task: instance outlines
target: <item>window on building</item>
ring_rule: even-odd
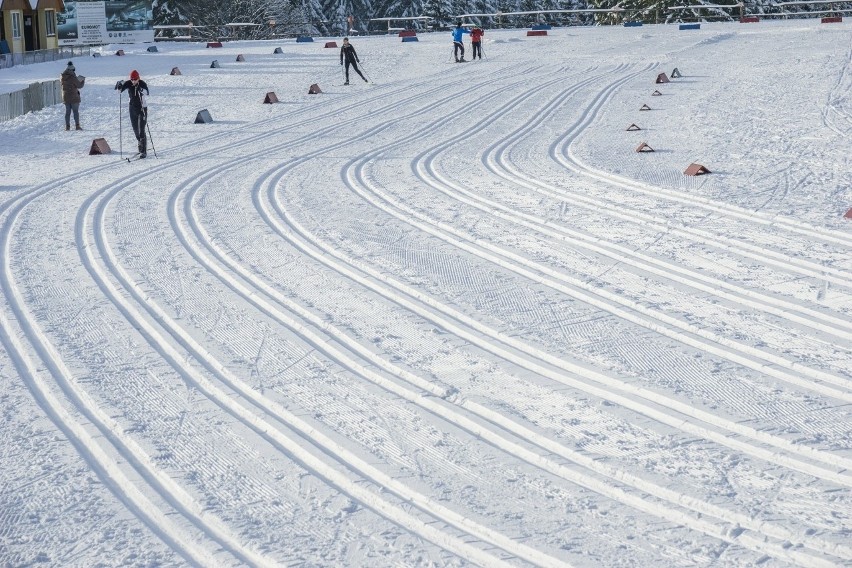
[[[12,37],[17,40],[21,39],[22,34],[21,31],[22,28],[21,23],[21,12],[12,12]]]
[[[55,26],[55,10],[45,10],[45,16],[46,34],[48,37],[56,35]]]

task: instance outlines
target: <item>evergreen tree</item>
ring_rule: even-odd
[[[612,9],[617,5],[625,10],[620,13],[575,14],[560,16],[547,14],[544,21],[553,22],[606,25],[619,24],[625,19],[653,23],[713,20],[737,20],[741,14],[735,0],[153,0],[154,25],[186,25],[191,23],[212,36],[223,34],[223,25],[234,22],[249,22],[261,25],[243,31],[254,37],[303,33],[335,34],[348,32],[346,20],[349,15],[354,16],[356,29],[367,31],[370,19],[381,17],[432,16],[435,28],[446,28],[454,23],[454,16],[466,13],[486,13],[587,8]],[[747,0],[745,14],[763,15],[783,13],[786,9],[774,5],[774,0]],[[536,16],[518,17],[502,17],[474,19],[482,25],[529,26],[537,21]],[[709,8],[685,10],[668,10],[675,6],[691,6],[700,4],[730,4],[732,8]],[[795,12],[813,12],[815,16],[827,9],[828,5],[803,5],[795,8]],[[835,3],[837,10],[852,10],[852,1]]]
[[[434,18],[434,26],[439,28],[449,26],[453,15],[453,7],[450,0],[423,0],[423,15],[429,16]]]

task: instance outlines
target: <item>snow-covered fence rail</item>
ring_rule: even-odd
[[[714,19],[732,19],[734,9],[738,10],[740,19],[745,15],[743,2],[739,2],[735,4],[699,4],[669,7],[667,10],[673,13],[675,20],[680,21],[692,20],[697,21],[704,21]]]
[[[61,102],[61,90],[60,81],[58,80],[30,84],[26,89],[0,95],[0,121],[5,121]]]
[[[822,15],[838,15],[852,13],[852,3],[847,1],[827,0],[798,0],[776,3],[771,7],[781,9],[781,12],[765,14],[768,17],[816,17]],[[787,11],[791,9],[799,11]]]

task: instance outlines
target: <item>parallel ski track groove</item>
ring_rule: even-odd
[[[4,270],[4,291],[7,292],[7,297],[9,294],[9,283],[12,282],[10,272]],[[102,221],[103,212],[106,208],[107,202],[105,201],[99,205],[98,210],[97,216],[99,225]],[[105,239],[105,235],[98,235],[96,232],[97,237],[95,238],[100,238],[101,240],[98,244],[102,252],[104,251],[104,247],[108,247],[108,244]],[[501,428],[506,428],[505,421],[499,416],[492,417],[492,421],[498,423]],[[8,242],[8,236],[12,229],[6,229],[4,235],[4,239]],[[271,192],[274,188],[274,182],[270,187]],[[192,218],[187,212],[187,220]],[[191,203],[191,197],[187,197],[189,203]],[[285,147],[288,145],[281,145],[281,147]],[[474,403],[463,403],[466,405]],[[214,175],[213,173],[209,173],[210,176]],[[4,252],[8,253],[8,249]],[[6,254],[6,258],[8,258],[8,254]],[[446,395],[449,393],[444,393],[442,394]],[[486,410],[482,408],[483,412]],[[194,188],[197,189],[198,185]],[[183,191],[186,188],[182,188]],[[814,560],[811,557],[810,560]],[[117,186],[115,189],[118,190]],[[177,217],[175,213],[175,218]],[[498,442],[500,441],[498,438]]]
[[[728,282],[643,253],[637,250],[574,230],[557,222],[531,214],[518,211],[502,203],[475,193],[437,174],[435,168],[429,165],[429,171],[441,179],[442,183],[454,191],[450,192],[439,186],[434,188],[445,194],[495,216],[507,219],[562,241],[579,242],[591,250],[614,260],[626,263],[651,273],[746,306],[762,310],[848,341],[852,339],[852,326],[849,321],[793,302],[780,297],[769,295]],[[554,104],[528,123],[493,144],[483,155],[482,164],[492,173],[510,182],[551,197],[555,196],[552,191],[541,191],[549,187],[541,182],[519,174],[506,157],[515,141],[521,139],[531,126],[543,123],[549,118],[558,105]],[[436,159],[436,154],[428,157],[430,163]]]
[[[507,268],[532,279],[662,335],[805,389],[814,391],[847,402],[852,402],[852,393],[848,389],[852,384],[848,378],[808,367],[774,354],[738,342],[719,335],[597,287],[559,271],[529,260],[518,254],[495,245],[477,240],[445,223],[437,221],[396,202],[397,207],[455,237],[506,259],[501,261]],[[414,170],[424,182],[450,196],[450,189],[459,190],[458,184],[444,189],[428,178],[442,179],[427,166],[434,158],[427,158],[429,152],[424,152],[415,162],[426,164]],[[597,96],[592,106],[569,132],[578,132],[596,116],[603,104],[614,93],[611,89]],[[468,134],[463,132],[437,147],[436,154]],[[393,197],[385,196],[387,202],[394,203]]]
[[[847,390],[851,384],[848,378],[808,368],[779,356],[740,343],[699,328],[625,300],[614,294],[608,294],[607,299],[659,320],[663,323],[720,345],[724,349],[716,349],[699,340],[694,340],[681,333],[664,331],[663,327],[645,324],[649,328],[682,342],[705,350],[745,366],[803,388],[813,390],[848,402],[852,401],[852,393]],[[809,324],[810,326],[846,339],[850,339],[849,323],[835,318],[833,323],[847,329],[838,329],[818,324]],[[772,313],[802,323],[807,323],[803,316],[796,316],[787,312],[793,310],[801,311],[795,304],[785,303],[785,310],[771,309]],[[838,389],[814,383],[772,367],[771,364],[804,374],[838,387]],[[516,173],[509,180],[527,186],[543,186],[542,182],[529,182],[527,178]],[[533,220],[543,232],[552,233],[553,223],[542,220],[536,220],[530,216],[522,216]],[[568,129],[569,133],[580,132],[596,113],[590,112],[586,119]],[[600,290],[574,279],[573,285],[596,294],[603,294]],[[635,262],[628,257],[616,256],[596,248],[597,251],[636,266]],[[646,268],[655,273],[665,276],[665,271],[672,268],[665,264],[659,269]],[[458,185],[449,183],[435,175],[448,187],[456,191],[464,191]],[[558,231],[566,233],[561,238],[575,237],[574,233],[560,227]],[[701,286],[702,291],[720,295],[715,289]],[[697,284],[670,276],[673,280],[693,286]],[[594,239],[577,235],[585,242],[594,244]],[[621,247],[620,253],[628,253],[632,256],[641,256]],[[505,161],[497,159],[497,163],[509,171]],[[811,312],[812,317],[827,318],[822,314]],[[760,295],[735,290],[748,296],[757,297]],[[436,189],[450,195],[448,191],[436,185]],[[763,359],[766,363],[754,362],[751,358]],[[742,302],[733,296],[724,296],[731,300]],[[488,202],[489,207],[498,208],[497,204]],[[520,223],[521,213],[514,213]],[[736,289],[726,285],[726,289]],[[761,307],[766,310],[766,303]],[[706,245],[713,244],[707,240]],[[768,303],[775,300],[764,300]]]
[[[118,464],[118,460],[101,447],[95,436],[72,414],[52,391],[38,366],[28,354],[21,338],[14,337],[10,320],[3,309],[0,313],[0,327],[7,350],[38,404],[58,428],[65,433],[87,463],[96,472],[110,491],[145,525],[177,554],[199,565],[217,565],[214,557],[191,538],[183,534],[166,514],[141,491]],[[64,395],[111,446],[117,454],[171,506],[180,512],[183,504],[161,485],[169,481],[139,471],[148,468],[137,460],[137,451],[126,446],[121,430],[112,418],[99,411],[96,404],[71,380],[72,374],[25,307],[22,296],[15,284],[10,265],[10,240],[16,221],[25,207],[38,196],[63,185],[64,182],[55,182],[30,192],[3,206],[11,211],[1,231],[3,264],[3,270],[0,282],[9,307],[22,332]],[[195,525],[213,540],[218,540],[202,525]],[[192,516],[182,511],[185,517],[191,520]]]
[[[431,184],[437,191],[489,214],[522,225],[563,241],[582,242],[584,246],[600,254],[660,276],[743,305],[760,309],[846,340],[852,339],[849,322],[779,298],[774,298],[662,261],[620,245],[606,242],[601,239],[588,236],[537,216],[517,211],[496,201],[484,198],[441,176],[432,165],[438,155],[425,153],[419,158],[418,175],[425,179],[427,173],[443,184]],[[493,145],[491,151],[482,161],[488,169],[508,181],[539,191],[540,182],[521,175],[512,173],[513,169],[504,157],[513,139],[519,138],[527,128],[544,122],[558,104],[554,103],[549,110],[539,114],[528,124],[518,129],[507,138]],[[801,372],[803,368],[778,357],[707,332],[683,327],[714,341],[736,346],[750,355],[771,357],[770,362]],[[851,384],[844,378],[831,375],[815,375],[816,379],[826,380],[841,387],[847,387]],[[852,397],[852,395],[841,391],[829,390],[827,395]],[[811,388],[811,383],[799,380],[793,375],[799,387]],[[454,141],[447,141],[443,147],[449,147]],[[767,367],[761,366],[758,370],[765,371]],[[722,290],[738,294],[733,295]]]
[[[733,421],[724,419],[668,398],[657,392],[623,382],[560,359],[506,335],[481,325],[465,315],[446,307],[446,314],[453,313],[453,319],[468,322],[487,335],[524,353],[555,367],[560,368],[594,381],[640,397],[654,403],[665,401],[665,406],[672,410],[699,420],[713,427],[722,427],[730,433],[736,433],[803,457],[802,461],[754,447],[752,455],[822,478],[849,486],[852,480],[847,473],[827,470],[809,463],[815,460],[842,470],[849,470],[849,461],[844,458],[799,445]],[[358,188],[370,188],[371,184],[362,172],[371,161],[386,151],[381,148],[350,162],[345,175],[352,190],[376,207],[405,222],[471,253],[511,269],[513,267],[471,245],[451,239],[449,235],[454,229],[440,225],[436,228],[431,221],[418,222],[419,214],[385,196],[374,187],[371,194]],[[660,414],[635,400],[621,397],[619,403],[629,408],[645,408],[642,414],[653,416]],[[553,374],[547,366],[526,362],[522,366],[564,382],[564,378],[559,374]],[[727,436],[714,435],[712,439],[730,447],[747,450],[750,446]],[[496,352],[474,335],[466,334],[465,338],[493,353],[500,354],[500,349]],[[605,395],[608,391],[598,390],[595,396],[611,400],[614,394]],[[680,423],[681,418],[673,422],[671,417],[666,416],[660,420],[669,425]],[[710,435],[709,431],[702,429],[691,432],[703,436]],[[584,383],[582,389],[597,388]],[[518,362],[518,358],[509,356],[509,360]]]
[[[0,212],[12,211],[1,231],[3,267],[0,283],[13,317],[7,317],[5,310],[0,311],[0,337],[12,359],[38,404],[55,425],[65,433],[87,462],[105,483],[107,489],[170,548],[189,561],[201,565],[213,566],[219,563],[194,538],[184,534],[135,484],[95,438],[72,414],[51,390],[21,340],[13,335],[11,322],[16,321],[35,352],[48,368],[54,380],[69,400],[99,431],[112,449],[121,456],[150,488],[199,530],[246,564],[264,564],[251,552],[245,554],[226,532],[218,527],[210,527],[209,523],[183,493],[172,481],[156,472],[142,450],[125,435],[115,421],[102,413],[88,395],[71,380],[72,374],[26,307],[11,272],[9,247],[16,219],[29,204],[46,194],[99,171],[115,167],[126,162],[120,158],[66,177],[34,187],[0,206]],[[364,107],[375,108],[376,99],[392,99],[394,106],[400,103],[399,95],[410,92],[409,84],[367,100],[348,104],[349,109]],[[211,151],[217,149],[217,134],[212,134],[181,146],[190,147],[199,143],[210,142]],[[153,173],[189,162],[191,157],[177,161],[159,164],[148,170]],[[139,179],[134,172],[100,190],[124,186]],[[312,123],[315,119],[308,108],[293,114],[307,114],[308,118],[289,124],[287,128]],[[266,119],[238,127],[234,131],[251,130],[259,124],[273,124],[273,119]],[[279,135],[278,131],[254,136],[251,140],[260,140]],[[433,82],[423,80],[422,86],[430,88]],[[218,146],[223,149],[233,146],[229,144]]]
[[[763,214],[733,205],[717,202],[709,198],[690,196],[599,170],[583,163],[572,154],[571,146],[582,131],[597,115],[598,109],[551,144],[550,153],[552,159],[574,173],[612,185],[651,196],[670,200],[692,207],[757,224],[772,226],[815,239],[852,247],[852,236],[841,232],[812,226],[796,220],[778,215]],[[639,220],[650,223],[664,230],[704,244],[731,251],[741,256],[754,259],[792,272],[828,281],[852,289],[852,272],[801,259],[782,252],[777,252],[720,234],[685,226],[675,226],[667,219],[660,218],[645,210],[640,211],[633,209],[623,214],[616,210],[624,204],[619,203],[617,209],[609,202],[551,186],[537,181],[539,185],[550,188],[564,197],[569,194],[572,199],[596,209],[605,208],[609,214],[635,223]]]
[[[540,566],[567,566],[565,562],[549,556],[480,525],[405,487],[326,436],[277,403],[273,403],[244,385],[187,333],[182,332],[180,326],[138,287],[120,265],[110,249],[102,223],[109,201],[125,187],[117,184],[97,192],[106,195],[97,206],[95,213],[85,213],[85,219],[92,217],[94,247],[82,240],[81,246],[89,257],[87,264],[93,276],[128,320],[135,323],[156,350],[161,353],[182,376],[194,384],[218,405],[276,446],[292,454],[305,466],[321,478],[387,518],[445,549],[472,561],[491,566],[504,564],[501,560],[478,548],[408,514],[326,465],[264,418],[253,413],[230,398],[227,393],[184,363],[179,353],[156,327],[161,326],[182,349],[189,351],[195,359],[231,390],[242,395],[244,401],[278,421],[283,421],[304,439],[336,459],[350,470],[399,496],[428,514],[504,551]],[[203,253],[188,241],[175,209],[176,197],[183,189],[183,183],[170,198],[169,214],[174,227],[187,251],[249,302],[258,305],[258,301],[229,275],[203,259]],[[296,322],[289,325],[318,349],[328,353],[328,342]],[[307,139],[335,133],[341,125],[337,125],[269,148],[275,150],[299,146]],[[238,158],[222,164],[184,184],[197,186],[244,159]],[[108,274],[112,275],[148,315],[147,317],[121,297],[118,289],[108,281]],[[364,132],[359,136],[365,138],[393,124],[393,120]],[[350,138],[331,145],[316,154],[349,144]],[[98,248],[104,268],[97,266],[98,261],[89,251]],[[78,232],[83,240],[87,234],[84,219]],[[358,374],[371,373],[363,367]],[[429,393],[445,396],[445,391]],[[431,106],[420,112],[430,112]]]
[[[676,492],[655,486],[628,473],[605,466],[565,448],[475,403],[464,401],[456,404],[496,425],[500,429],[512,432],[549,452],[562,456],[609,478],[630,484],[659,498],[694,510],[701,514],[711,515],[775,538],[791,538],[790,531],[767,523],[758,523],[748,518]],[[354,264],[350,261],[334,262],[330,257],[343,258],[333,247],[324,246],[314,239],[304,236],[310,234],[288,217],[283,205],[273,196],[276,183],[296,164],[283,166],[275,175],[267,190],[267,198],[280,216],[290,225],[291,229],[280,225],[269,212],[264,213],[268,223],[276,225],[279,234],[310,256],[406,308],[421,314],[437,324],[454,327],[415,307],[403,297],[378,287],[373,280],[389,283],[390,278],[373,271],[365,278],[346,266]],[[659,505],[639,503],[618,488],[602,487],[599,482],[588,477],[571,473],[566,479],[638,508],[676,522],[683,522],[716,538],[726,533],[718,527],[697,527],[695,522],[685,521],[681,511],[667,511],[665,515],[660,514]],[[436,414],[490,441],[505,451],[514,453],[536,465],[563,477],[567,474],[544,457],[532,455],[522,449],[512,450],[512,443],[499,435],[472,425],[461,415],[454,417],[435,409]],[[848,551],[832,543],[811,542],[809,546],[821,552],[832,554],[838,552],[849,555]],[[404,377],[405,370],[396,369],[389,363],[380,361],[388,372]],[[287,299],[267,286],[261,285],[280,302],[290,304]],[[789,557],[783,548],[774,548],[773,556]],[[799,559],[807,564],[821,561],[806,555]],[[314,317],[318,324],[328,331],[333,331],[319,318]],[[500,107],[494,114],[509,112],[507,107]],[[422,125],[420,132],[430,131],[429,125]],[[404,294],[417,297],[416,293],[402,290]],[[240,269],[232,262],[227,262],[233,270]],[[242,270],[246,278],[252,278],[249,272]],[[760,552],[768,552],[764,545],[760,545]],[[298,238],[307,238],[309,242],[299,242]],[[320,251],[311,251],[312,246],[318,247]],[[516,106],[519,101],[513,100],[510,105]],[[217,255],[224,260],[224,254]]]

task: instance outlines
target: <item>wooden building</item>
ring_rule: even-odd
[[[58,47],[58,26],[57,15],[64,11],[64,5],[63,0],[0,0],[0,53],[20,53],[48,49],[54,49]]]

